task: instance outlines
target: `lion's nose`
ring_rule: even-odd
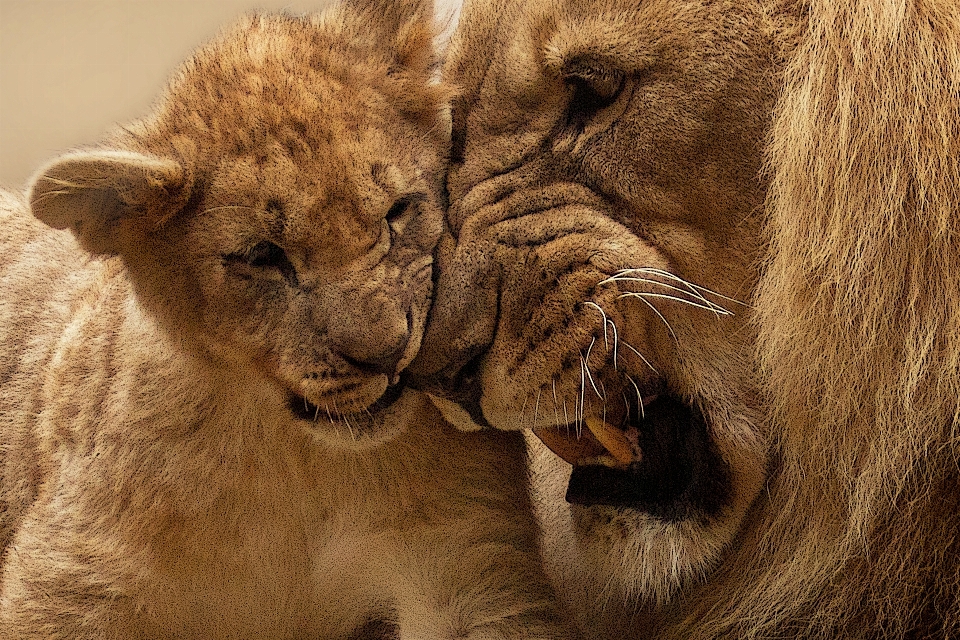
[[[394,305],[357,304],[341,308],[329,326],[329,333],[332,351],[350,364],[364,371],[383,374],[392,378],[398,373],[397,369],[404,356],[410,336],[410,325],[408,314]]]

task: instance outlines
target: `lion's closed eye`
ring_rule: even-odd
[[[622,71],[601,66],[582,63],[570,65],[564,77],[564,82],[572,91],[568,109],[569,116],[572,121],[583,120],[587,119],[600,110],[612,104],[619,96],[625,85],[625,76]]]

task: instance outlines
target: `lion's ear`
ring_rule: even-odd
[[[356,29],[373,36],[375,45],[391,60],[393,69],[419,74],[430,72],[435,62],[433,40],[436,34],[433,0],[347,0],[342,7],[346,18]]]
[[[126,232],[136,229],[144,231],[158,228],[167,220],[181,210],[188,200],[191,184],[189,173],[178,161],[120,149],[94,149],[67,153],[57,158],[36,173],[29,188],[29,200],[34,216],[56,229],[71,229],[85,249],[94,253],[114,254],[122,252]]]

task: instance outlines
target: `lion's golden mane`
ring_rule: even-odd
[[[700,606],[685,623],[692,630],[711,618],[711,635],[858,637],[958,637],[960,629],[960,255],[960,8],[951,2],[875,2],[820,0],[811,7],[809,26],[788,68],[768,151],[772,182],[768,197],[770,249],[756,301],[760,330],[760,351],[776,413],[779,459],[761,508],[759,533],[720,578],[729,586]]]

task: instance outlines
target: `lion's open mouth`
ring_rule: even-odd
[[[302,420],[315,421],[322,417],[327,418],[327,409],[322,409],[302,396],[291,393],[288,399],[288,408],[295,417]],[[387,387],[384,393],[372,404],[360,411],[365,414],[375,415],[380,411],[387,409],[399,399],[405,387],[402,383]]]
[[[638,509],[668,520],[679,520],[696,515],[707,516],[716,513],[728,499],[728,468],[711,443],[705,418],[699,408],[667,393],[646,398],[617,426],[595,419],[585,419],[587,428],[580,433],[566,428],[535,429],[535,433],[553,451],[574,466],[566,495],[567,502],[584,506],[603,505]]]

